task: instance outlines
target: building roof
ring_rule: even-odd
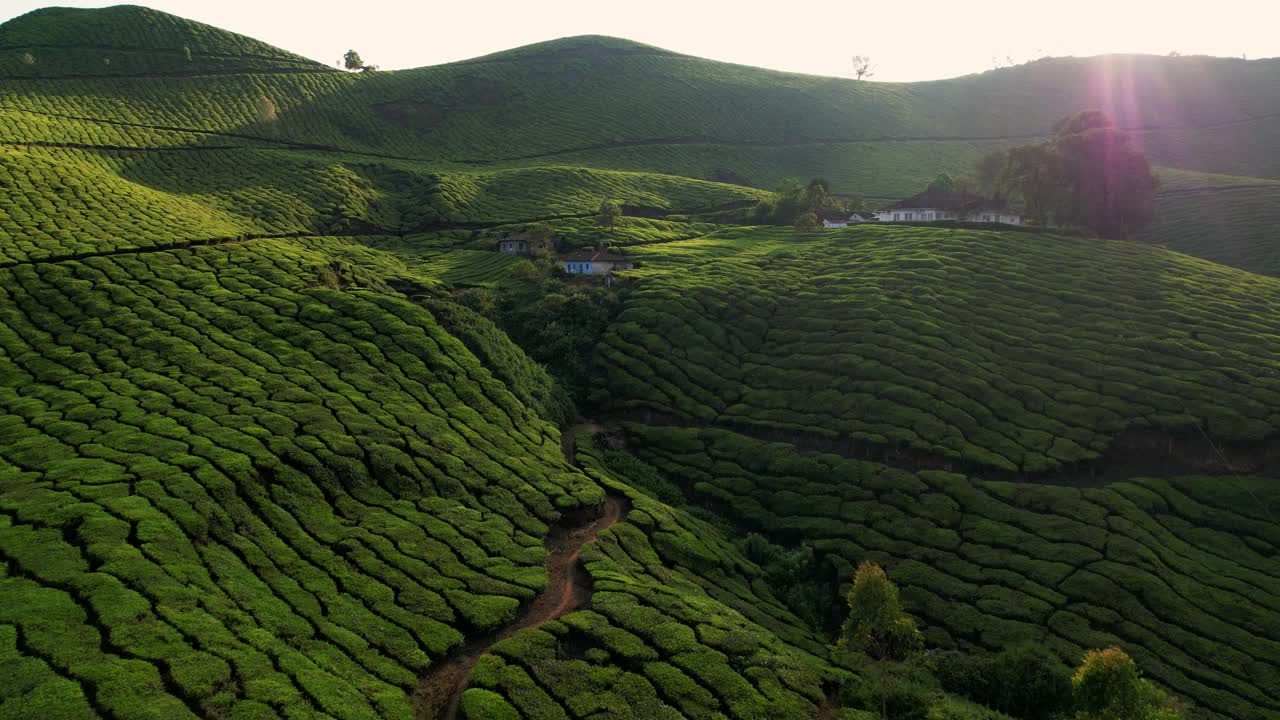
[[[973,193],[951,192],[931,189],[911,197],[884,207],[883,210],[926,208],[953,211],[966,210],[970,211],[1011,212],[1009,206],[1003,202],[984,197]]]
[[[560,262],[604,262],[621,263],[628,262],[628,258],[623,255],[612,253],[607,250],[593,249],[590,250],[580,251],[564,255],[559,258]]]
[[[846,212],[831,210],[824,210],[817,213],[819,219],[834,222],[846,222],[849,220],[850,214]]]

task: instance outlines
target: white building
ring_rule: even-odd
[[[847,214],[834,211],[825,211],[819,214],[822,220],[823,228],[835,228],[844,227],[869,221],[870,217],[860,213]]]
[[[970,193],[948,192],[937,190],[927,191],[885,207],[878,212],[878,218],[882,222],[961,220],[969,222],[984,222],[1022,225],[1022,216],[1002,202]]]

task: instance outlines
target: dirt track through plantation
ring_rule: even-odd
[[[512,623],[494,632],[466,643],[431,669],[423,679],[418,696],[418,717],[422,720],[454,720],[458,715],[461,697],[467,686],[467,677],[479,658],[488,652],[493,645],[521,630],[538,626],[583,606],[590,598],[590,588],[578,578],[576,568],[581,548],[618,522],[626,512],[625,499],[607,496],[600,515],[586,524],[575,528],[555,527],[544,542],[548,552],[546,563],[548,588],[536,596],[532,603],[522,609]]]

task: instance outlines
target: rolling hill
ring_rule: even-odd
[[[973,76],[918,84],[856,82],[717,63],[615,38],[573,37],[436,67],[349,75],[239,35],[140,7],[40,10],[0,24],[0,667],[0,718],[33,718],[542,718],[868,719],[854,704],[876,673],[831,645],[854,566],[867,559],[884,564],[933,651],[984,655],[1032,641],[1071,666],[1086,649],[1119,644],[1195,718],[1280,719],[1280,492],[1280,279],[1280,61],[1122,56],[1051,59]],[[716,225],[787,177],[826,176],[837,190],[885,200],[911,195],[939,171],[964,172],[983,152],[1040,137],[1059,117],[1089,106],[1109,109],[1161,166],[1157,220],[1137,243],[981,229],[874,227],[812,233]],[[525,263],[492,251],[495,240],[545,222],[568,248],[612,241],[640,263],[608,291],[529,275]],[[522,310],[550,336],[591,356],[581,406],[598,422],[563,427],[566,377],[520,344]],[[931,718],[1009,719],[957,696],[926,671],[919,694]],[[628,215],[606,232],[592,218],[607,197]],[[581,315],[608,315],[598,337],[572,335]]]

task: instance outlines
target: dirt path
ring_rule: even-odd
[[[577,560],[582,547],[596,539],[597,535],[615,525],[626,512],[625,500],[608,495],[605,500],[599,516],[576,528],[555,527],[546,539],[548,587],[527,606],[522,609],[512,623],[486,636],[470,641],[456,650],[446,659],[432,668],[423,679],[417,698],[417,715],[420,720],[454,720],[458,715],[461,696],[466,687],[469,673],[481,656],[487,653],[493,645],[521,630],[538,626],[584,605],[590,598],[590,589],[576,578]]]

